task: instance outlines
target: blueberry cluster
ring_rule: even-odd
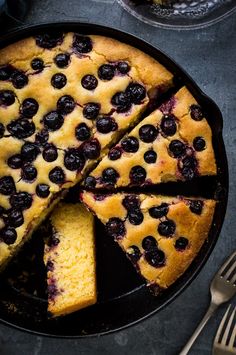
[[[7,65],[0,68],[0,81],[10,81],[14,87],[14,88],[18,89],[22,89],[24,87],[28,84],[28,76],[21,70],[17,69],[11,65]],[[6,90],[1,92],[1,96],[0,103],[2,105],[6,105],[8,106],[14,103],[13,97],[14,93],[12,91]]]
[[[157,268],[165,265],[166,259],[164,251],[159,248],[157,240],[153,236],[149,235],[142,238],[141,246],[131,245],[126,251],[128,256],[135,265],[142,256],[152,266]],[[167,217],[169,210],[169,206],[166,202],[161,204],[150,207],[148,213],[151,218],[159,220],[158,221],[157,231],[160,236],[166,238],[175,238],[176,227],[175,222]],[[140,225],[145,219],[140,207],[141,203],[139,198],[137,195],[129,194],[131,195],[126,195],[122,202],[122,204],[127,211],[127,215],[126,220],[133,225]],[[106,227],[107,233],[116,240],[120,240],[125,236],[126,232],[125,222],[119,218],[113,217],[107,222]],[[185,202],[190,208],[191,212],[199,215],[202,213],[203,205],[203,201],[199,200],[186,200]],[[177,251],[182,252],[189,247],[189,240],[185,237],[181,236],[175,239],[174,246]]]
[[[128,63],[124,62],[120,62],[116,64],[104,64],[99,67],[98,70],[97,74],[99,79],[103,81],[109,81],[113,79],[115,75],[124,75],[128,73],[130,69],[130,67]],[[95,75],[90,74],[86,74],[81,80],[81,84],[84,89],[89,90],[95,90],[98,85],[98,80]],[[121,93],[117,93],[112,99],[112,103],[116,106],[115,99],[114,98]],[[125,110],[126,112],[131,106],[131,101],[130,103],[130,107]],[[125,111],[120,111],[117,109],[118,112],[123,112]],[[127,96],[129,90],[127,88]],[[138,85],[140,84],[135,84]]]
[[[111,102],[114,107],[115,107],[117,112],[120,113],[126,112],[130,110],[133,103],[134,104],[141,104],[144,99],[145,99],[146,95],[146,90],[143,85],[142,85],[138,83],[132,83],[130,84],[129,84],[125,91],[122,91],[117,93],[112,97]]]
[[[171,156],[177,159],[178,159],[178,166],[180,171],[182,175],[186,180],[190,180],[194,178],[194,177],[198,175],[198,164],[197,159],[196,159],[194,150],[181,141],[179,140],[172,140],[170,144],[169,145],[169,152]],[[193,142],[193,148],[197,151],[201,151],[205,149],[206,145],[205,140],[201,137],[196,137]]]

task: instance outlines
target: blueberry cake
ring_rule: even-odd
[[[72,204],[60,203],[51,214],[50,219],[51,234],[45,249],[44,260],[47,270],[48,296],[48,310],[52,316],[57,316],[67,314],[96,303],[96,272],[94,242],[94,223],[92,214],[86,210],[84,206],[80,204]]]
[[[186,87],[183,87],[166,102],[139,123],[129,134],[122,138],[118,144],[114,146],[85,180],[85,186],[92,188],[104,188],[136,185],[137,186],[147,185],[170,181],[183,180],[181,181],[191,180],[196,176],[212,175],[216,175],[216,166],[214,152],[212,145],[212,134],[211,129],[200,107]]]
[[[97,36],[86,36],[75,33],[49,33],[26,39],[0,50],[0,201],[0,269],[4,266],[11,257],[58,201],[65,190],[80,181],[84,174],[106,151],[110,145],[116,143],[123,133],[140,119],[140,116],[147,107],[151,97],[157,97],[173,85],[173,75],[154,59],[134,48],[113,39]]]
[[[99,218],[106,227],[107,234],[116,240],[131,261],[142,276],[157,294],[163,289],[167,288],[183,274],[196,256],[208,235],[212,221],[216,202],[212,200],[178,197],[169,197],[149,195],[120,193],[107,195],[97,194],[85,191],[81,193],[81,199],[86,206]]]

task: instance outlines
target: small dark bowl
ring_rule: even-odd
[[[98,304],[75,313],[56,319],[48,319],[46,310],[47,306],[46,298],[40,287],[37,296],[33,295],[31,291],[23,292],[18,284],[17,275],[20,275],[21,268],[28,268],[37,286],[44,285],[44,272],[41,260],[31,262],[27,261],[27,251],[41,255],[43,250],[43,245],[40,237],[33,238],[20,255],[17,264],[1,275],[0,286],[0,320],[5,324],[13,326],[19,329],[43,335],[59,337],[83,337],[108,333],[131,325],[162,309],[175,299],[195,278],[209,257],[217,241],[225,217],[228,193],[228,171],[227,160],[222,135],[222,128],[223,124],[221,112],[215,103],[201,91],[195,82],[190,78],[186,72],[164,53],[145,42],[129,34],[111,28],[90,24],[68,23],[52,23],[26,27],[6,35],[0,39],[0,48],[21,39],[42,32],[49,32],[57,29],[67,31],[74,31],[86,34],[94,34],[112,37],[136,47],[156,59],[169,69],[181,83],[187,86],[203,108],[213,133],[213,143],[216,157],[218,172],[217,177],[200,179],[187,186],[183,184],[176,187],[175,183],[171,191],[175,193],[183,193],[184,189],[187,194],[192,194],[215,197],[218,201],[209,237],[196,258],[186,272],[167,290],[159,297],[152,296],[123,253],[106,234],[101,224],[97,221],[97,250],[98,284]],[[156,192],[164,191],[165,186],[156,188]],[[182,192],[177,192],[180,187]]]

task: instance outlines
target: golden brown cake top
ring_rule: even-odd
[[[148,185],[162,182],[180,180],[191,180],[196,176],[212,175],[216,175],[216,166],[214,152],[212,144],[212,134],[211,129],[199,105],[186,87],[183,87],[165,103],[143,120],[112,149],[108,153],[85,181],[85,186],[94,188],[135,185]]]
[[[61,190],[77,183],[88,167],[102,155],[105,149],[118,140],[121,134],[137,121],[149,101],[148,91],[164,92],[172,85],[172,75],[160,64],[145,54],[134,48],[112,39],[98,36],[88,36],[72,33],[51,33],[25,39],[0,50],[0,206],[1,210],[0,225],[0,266],[14,253],[16,248],[46,214],[48,206],[57,198]]]
[[[85,204],[105,225],[108,234],[116,240],[139,271],[142,276],[147,280],[148,284],[157,285],[161,288],[165,288],[171,285],[188,267],[200,249],[207,237],[211,226],[216,202],[212,200],[199,199],[179,197],[171,197],[139,194],[141,195],[122,193],[107,195],[95,194],[88,192],[82,192],[81,199]]]

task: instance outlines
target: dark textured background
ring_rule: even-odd
[[[235,185],[236,177],[236,68],[235,62],[236,50],[236,14],[213,26],[199,30],[189,31],[176,31],[157,29],[144,24],[135,19],[128,14],[113,0],[31,0],[32,7],[25,20],[27,24],[50,21],[68,20],[99,23],[118,28],[129,32],[140,37],[157,46],[176,60],[179,64],[183,66],[205,92],[216,101],[222,111],[224,118],[224,137],[229,161],[230,179],[230,190],[227,214],[220,238],[209,260],[195,281],[173,303],[156,315],[137,325],[120,332],[98,338],[75,340],[67,340],[49,339],[31,335],[0,325],[0,355],[49,355],[53,354],[62,355],[67,354],[94,355],[99,354],[108,355],[141,355],[146,354],[151,355],[176,354],[187,340],[203,315],[209,301],[209,283],[213,275],[225,257],[233,251],[236,245],[235,240],[236,220],[235,216],[236,204],[236,189]],[[208,324],[192,350],[191,354],[201,355],[210,354],[214,335],[225,307],[222,307]],[[10,24],[4,24],[0,19],[0,34],[9,28]]]

